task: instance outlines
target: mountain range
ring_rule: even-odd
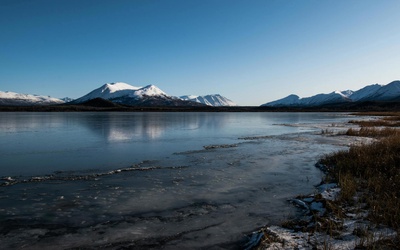
[[[378,84],[369,85],[356,91],[349,90],[341,91],[336,91],[326,94],[319,94],[309,97],[301,98],[298,96],[293,94],[281,99],[263,104],[260,106],[271,107],[314,107],[326,105],[347,103],[356,102],[365,102],[370,101],[374,102],[385,101],[400,101],[400,81],[394,81],[386,85],[382,85]]]
[[[52,105],[61,104],[65,102],[65,101],[60,99],[49,97],[51,96],[45,96],[26,94],[21,94],[13,92],[1,92],[0,90],[0,105],[5,106],[20,106],[41,105]]]
[[[106,84],[77,99],[65,98],[59,99],[46,96],[26,94],[22,94],[11,92],[0,92],[0,106],[40,106],[64,104],[81,104],[90,103],[99,105],[99,100],[106,100],[109,105],[138,106],[147,106],[151,107],[162,106],[181,106],[185,107],[208,106],[237,106],[234,102],[218,94],[201,96],[187,95],[178,97],[169,95],[154,85],[148,85],[144,87],[137,87],[121,82],[116,82]],[[301,98],[297,95],[293,94],[281,99],[263,104],[260,107],[317,107],[329,105],[337,105],[353,103],[378,102],[389,102],[393,101],[400,102],[400,81],[397,80],[385,85],[375,84],[367,86],[356,91],[348,90],[340,91],[336,91],[326,94],[319,94],[309,97]],[[106,106],[106,103],[101,104]]]
[[[184,96],[180,97],[170,96],[156,86],[154,85],[148,85],[144,87],[137,87],[121,82],[117,82],[113,83],[107,83],[100,87],[77,99],[65,98],[59,99],[50,97],[42,96],[19,94],[11,92],[0,92],[0,105],[5,106],[20,106],[43,105],[50,105],[67,103],[68,104],[83,104],[95,99],[101,99],[110,101],[114,103],[129,106],[237,106],[232,101],[218,94],[214,95],[200,96]]]

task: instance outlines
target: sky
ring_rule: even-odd
[[[106,83],[125,82],[135,86],[155,85],[171,96],[220,94],[243,106],[256,106],[293,94],[303,97],[340,90],[357,90],[367,85],[378,83],[387,84],[400,78],[400,0],[395,0],[0,0],[0,91],[78,98]]]

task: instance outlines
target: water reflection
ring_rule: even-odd
[[[110,169],[128,166],[143,160],[167,157],[174,153],[202,149],[204,145],[237,143],[238,137],[274,135],[286,133],[294,133],[302,130],[302,128],[285,126],[274,126],[273,124],[313,123],[334,119],[332,115],[317,113],[172,113],[142,113],[106,112],[80,113],[0,113],[0,156],[2,160],[0,175],[43,173],[49,173],[59,170],[96,169],[105,168]]]
[[[162,137],[166,131],[181,130],[196,130],[204,127],[207,129],[222,129],[226,124],[228,116],[203,113],[194,113],[187,115],[189,113],[91,113],[2,113],[0,116],[0,133],[11,133],[41,131],[60,128],[67,129],[71,129],[71,127],[82,126],[110,141],[120,141],[136,139],[140,138],[153,140]]]
[[[273,124],[281,124],[282,122],[293,124],[304,122],[316,122],[321,119],[321,114],[311,113],[276,113],[272,114],[258,113],[249,114],[239,113],[141,113],[123,113],[112,112],[108,113],[0,113],[0,133],[39,132],[61,129],[62,130],[75,130],[80,127],[86,128],[90,132],[102,137],[110,142],[114,142],[132,140],[154,140],[162,138],[166,132],[174,134],[181,134],[187,131],[203,130],[212,131],[223,131],[227,127],[239,127],[244,125],[248,127],[252,127],[252,123],[257,126],[264,122],[267,127]],[[322,119],[333,119],[328,115],[322,117]],[[246,122],[251,120],[251,124]],[[180,132],[174,133],[179,130]]]
[[[9,113],[0,113],[0,133],[15,133],[29,131],[29,132],[34,131],[39,129],[42,130],[46,129],[59,127],[69,123],[68,116],[58,115],[53,115],[50,113]]]
[[[202,128],[206,130],[213,129],[217,129],[219,130],[226,126],[228,116],[224,115],[220,115],[218,116],[205,113],[194,113],[189,115],[186,113],[105,113],[96,113],[89,116],[79,117],[78,122],[93,132],[104,137],[107,141],[112,142],[135,140],[146,141],[172,137],[169,135],[165,135],[166,131],[170,134],[183,134],[179,131],[193,131]]]
[[[225,115],[202,113],[0,113],[0,156],[2,160],[0,175],[27,174],[43,174],[61,170],[110,169],[129,166],[143,160],[161,158],[181,151],[198,149],[210,143],[205,142],[223,132],[228,124],[229,115]]]

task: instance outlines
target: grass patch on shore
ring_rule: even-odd
[[[352,136],[370,137],[375,138],[385,137],[392,136],[396,136],[400,134],[400,130],[396,128],[390,128],[386,127],[382,128],[370,127],[362,127],[359,129],[351,128],[346,131],[345,135]]]
[[[358,202],[362,202],[366,203],[369,213],[369,219],[376,224],[383,224],[391,227],[396,230],[400,230],[400,133],[396,128],[387,128],[361,127],[359,130],[350,128],[347,132],[348,135],[373,137],[378,139],[370,144],[356,145],[351,146],[348,150],[340,151],[326,156],[319,161],[328,167],[327,178],[337,182],[341,188],[341,193],[339,202],[345,202],[351,204]],[[362,120],[362,124],[380,124],[379,127],[386,122],[390,122],[390,127],[393,127],[393,121],[400,121],[400,114],[396,112],[396,116],[384,117],[380,120],[375,120],[371,123]],[[354,200],[355,194],[359,195],[358,199]]]
[[[350,123],[358,125],[361,127],[400,127],[400,112],[366,112],[364,113],[359,113],[356,115],[370,116],[374,116],[379,117],[379,119],[365,120],[353,120],[348,123]]]
[[[398,120],[390,120],[379,119],[375,120],[371,120],[367,121],[361,120],[350,121],[349,123],[351,123],[359,125],[361,127],[399,127],[400,125],[400,121]]]

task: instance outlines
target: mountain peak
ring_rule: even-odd
[[[238,105],[229,99],[219,94],[216,94],[212,95],[199,96],[191,95],[180,96],[179,99],[190,101],[204,104],[210,106],[236,106]]]
[[[400,88],[400,81],[398,80],[394,81],[393,81],[385,86],[390,87]]]
[[[266,103],[260,106],[290,106],[297,105],[299,102],[300,98],[299,96],[294,94],[291,94],[286,97],[272,102]]]
[[[112,83],[107,83],[101,87],[102,91],[103,92],[107,92],[112,93],[123,90],[136,90],[140,88],[141,87],[136,87],[123,82],[114,82]]]
[[[140,97],[145,95],[146,96],[168,96],[167,94],[156,86],[154,85],[148,85],[144,87],[136,90],[129,95],[132,97],[137,96],[141,96]]]

